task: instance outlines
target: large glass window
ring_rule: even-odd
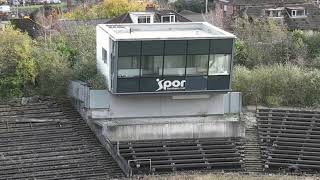
[[[208,64],[208,55],[188,55],[187,58],[187,71],[186,69],[187,75],[205,75],[207,74]]]
[[[130,77],[134,77],[139,76],[140,72],[140,58],[136,56],[132,56],[134,57],[119,57],[118,62],[118,77],[123,78]]]
[[[164,56],[164,67],[163,74],[169,76],[184,76],[185,74],[186,56],[182,55],[175,55],[173,56]]]
[[[230,66],[231,56],[230,54],[213,54],[215,55],[210,55],[209,66],[209,75],[228,75],[230,70]]]
[[[154,76],[161,76],[162,74],[162,68],[163,60],[163,56],[142,56],[141,63],[141,76],[147,77]]]

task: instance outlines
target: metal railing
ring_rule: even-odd
[[[151,174],[152,170],[152,160],[150,159],[135,159],[131,160],[128,160],[128,164],[130,168],[130,163],[133,162],[134,162],[138,165],[136,166],[140,165],[136,163],[138,162],[141,161],[148,161],[149,163],[149,171]],[[131,169],[130,176],[132,176],[133,175],[132,168]],[[137,168],[139,168],[138,166]]]

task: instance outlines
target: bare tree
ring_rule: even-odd
[[[224,17],[223,10],[216,8],[217,9],[208,10],[210,11],[204,14],[204,12],[202,15],[204,20],[209,23],[221,28],[224,28]]]

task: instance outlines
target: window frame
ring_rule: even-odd
[[[174,14],[170,14],[168,15],[162,15],[161,18],[161,22],[164,23],[172,23],[176,22],[176,18]],[[169,17],[169,22],[165,22],[163,21],[164,17]]]
[[[160,76],[161,78],[163,76],[164,62],[164,56],[162,55],[155,55],[151,57],[161,57],[161,70],[159,72],[160,75],[158,76],[157,75],[153,74],[144,75],[143,73],[144,67],[143,69],[144,64],[143,63],[144,57],[147,57],[152,55],[141,55],[140,62],[140,78],[153,77],[158,77]],[[154,64],[154,59],[153,62]]]
[[[209,65],[210,55],[211,54],[187,54],[186,57],[186,68],[185,72],[186,71],[185,75],[186,77],[199,76],[208,76]],[[204,74],[188,74],[188,61],[190,56],[207,56],[206,65],[206,73]]]
[[[137,18],[137,23],[140,24],[147,24],[151,23],[151,16],[149,15],[139,15]],[[139,22],[140,17],[141,18],[144,18],[145,22]],[[148,21],[149,19],[149,23]]]
[[[291,10],[291,15],[292,17],[296,17],[297,15],[297,10]]]
[[[186,73],[187,59],[187,54],[183,54],[181,55],[164,55],[163,58],[163,62],[162,73],[162,77],[168,77],[172,76],[181,77],[186,77]],[[170,75],[165,74],[165,67],[166,61],[166,57],[168,57],[169,56],[183,56],[184,62],[184,74],[182,75],[174,74],[176,75],[168,74]],[[183,67],[178,67],[181,68]],[[166,68],[169,69],[171,68]]]
[[[232,58],[232,54],[220,54],[216,53],[218,54],[210,54],[209,57],[208,66],[208,70],[207,75],[210,76],[230,76],[231,74],[231,70]],[[228,62],[227,66],[228,70],[227,68],[227,73],[216,73],[210,74],[210,63],[212,55],[215,58],[216,55],[221,55],[228,56],[228,60],[227,58]]]
[[[116,73],[118,80],[119,78],[123,79],[128,78],[126,79],[133,78],[140,78],[141,76],[141,56],[120,56],[122,57],[118,57],[117,64],[117,75]],[[138,71],[138,75],[130,76],[119,76],[119,70],[122,70],[118,68],[120,67],[119,66],[120,58],[135,58],[133,57],[138,58],[138,62],[137,60],[138,64],[137,65],[138,69],[137,67]],[[131,60],[132,62],[132,59]]]

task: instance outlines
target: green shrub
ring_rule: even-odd
[[[233,90],[243,92],[244,105],[253,104],[257,103],[262,105],[273,106],[314,106],[320,104],[320,71],[315,69],[314,70],[301,68],[295,65],[282,65],[260,66],[250,70],[242,66],[236,66],[234,70],[233,85]]]
[[[30,93],[31,89],[29,87],[34,85],[35,79],[37,75],[36,64],[32,55],[32,50],[33,42],[31,38],[26,34],[19,31],[15,30],[11,27],[8,27],[3,30],[5,31],[0,31],[0,98],[8,98],[14,96],[21,96]]]
[[[70,79],[71,80],[73,76],[73,72],[67,59],[63,56],[62,56],[57,52],[52,50],[51,46],[40,45],[40,46],[34,48],[34,56],[37,62],[38,74],[36,81],[36,85],[35,90],[42,95],[61,96],[65,95],[68,85]]]

